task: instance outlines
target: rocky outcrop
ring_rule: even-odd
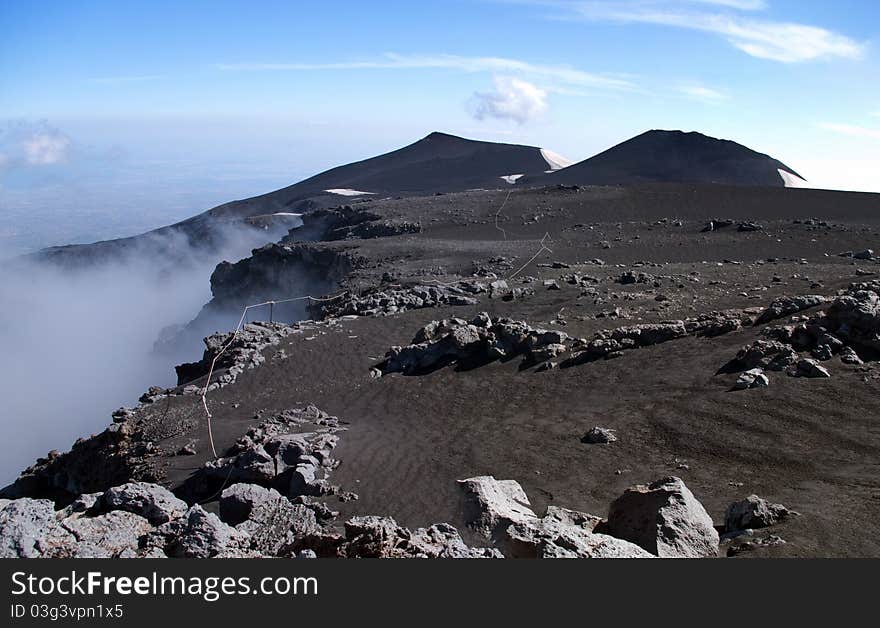
[[[240,374],[246,370],[255,368],[265,361],[262,351],[268,347],[276,345],[283,339],[295,331],[295,326],[277,323],[256,322],[243,325],[237,332],[225,332],[213,334],[203,339],[206,347],[201,360],[197,362],[181,364],[175,367],[178,379],[178,385],[182,385],[207,375],[214,359],[219,356],[214,367],[216,376],[212,380],[209,390],[225,386],[234,382]]]
[[[880,352],[880,282],[872,282],[852,284],[831,301],[826,309],[811,316],[794,317],[788,324],[765,327],[763,333],[767,339],[760,339],[740,351],[727,367],[742,370],[758,368],[781,371],[795,377],[826,378],[831,376],[830,371],[820,362],[827,362],[837,356],[843,364],[860,365],[866,359],[876,359]],[[828,302],[824,297],[809,295],[802,297],[776,299],[758,320],[769,320]],[[804,357],[804,351],[811,357]]]
[[[232,307],[240,308],[247,304],[312,292],[319,286],[319,292],[331,290],[363,262],[352,248],[341,244],[313,243],[282,243],[269,244],[253,251],[251,256],[234,263],[220,262],[211,276],[212,301],[204,308],[203,312]]]
[[[618,357],[625,351],[654,345],[690,336],[712,337],[728,333],[752,322],[748,314],[740,309],[721,312],[712,312],[695,317],[658,323],[650,323],[621,327],[597,332],[593,339],[587,342],[585,346],[573,348],[573,355],[562,363],[565,368],[605,358]]]
[[[717,556],[719,548],[719,536],[709,515],[680,478],[668,477],[646,486],[640,485],[632,487],[611,504],[607,521],[596,530],[632,542],[656,556],[667,558],[697,558]]]
[[[197,494],[209,494],[214,484],[249,483],[275,489],[288,497],[325,495],[338,491],[328,480],[336,462],[330,455],[338,440],[337,433],[343,430],[338,420],[313,406],[302,409],[292,409],[268,418],[239,438],[226,455],[205,463],[190,484],[189,490]],[[310,426],[310,431],[295,431]]]
[[[448,305],[455,306],[476,305],[479,301],[471,295],[487,291],[483,285],[474,281],[462,281],[452,285],[418,285],[407,287],[373,288],[359,295],[347,294],[340,299],[327,303],[321,307],[321,315],[336,317],[348,315],[365,316],[372,316],[393,314],[409,310]]]
[[[151,463],[156,450],[150,438],[146,435],[138,413],[126,409],[125,413],[114,417],[114,422],[99,434],[76,440],[70,451],[63,453],[53,451],[22,472],[15,482],[0,491],[0,497],[13,499],[23,497],[50,498],[64,504],[82,494],[103,491],[109,487],[133,480],[155,482],[161,479],[161,470]]]
[[[827,301],[826,297],[819,295],[803,295],[801,296],[791,297],[785,296],[775,299],[756,320],[756,324],[763,324],[782,317],[800,312],[823,304]]]
[[[457,318],[433,321],[418,331],[410,345],[403,347],[393,347],[386,353],[385,360],[378,367],[383,374],[393,373],[420,374],[451,364],[480,364],[500,359],[509,359],[523,355],[526,362],[534,364],[551,359],[567,351],[570,338],[562,331],[533,328],[524,322],[503,318],[494,321],[484,312],[468,322]]]

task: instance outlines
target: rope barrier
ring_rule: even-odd
[[[206,414],[207,420],[208,437],[214,459],[218,457],[216,452],[212,430],[212,416],[207,406],[206,397],[217,361],[222,356],[235,340],[243,325],[248,312],[252,309],[266,306],[270,306],[270,316],[274,309],[273,305],[308,300],[314,302],[328,302],[342,297],[345,292],[329,297],[316,297],[308,295],[278,300],[273,300],[245,306],[239,321],[230,338],[212,360],[201,395],[202,405]]]

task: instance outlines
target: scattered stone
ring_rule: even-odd
[[[822,366],[814,359],[805,358],[798,361],[794,367],[790,367],[789,374],[797,377],[816,378],[830,378],[831,376],[828,370]]]
[[[757,223],[751,222],[743,222],[738,225],[737,231],[742,232],[749,232],[760,231],[764,230],[764,226]]]
[[[863,364],[863,362],[857,353],[851,347],[845,346],[840,351],[839,356],[842,362],[846,364],[855,365],[859,365]]]
[[[731,546],[727,551],[727,557],[733,557],[743,553],[753,551],[766,547],[772,547],[786,544],[786,541],[777,535],[770,535],[764,538],[757,539],[746,541],[737,545]]]
[[[601,427],[593,427],[582,437],[581,442],[589,444],[606,444],[617,441],[615,430]]]
[[[769,380],[761,368],[753,368],[740,374],[734,385],[734,390],[743,390],[760,387],[765,387],[769,386]]]

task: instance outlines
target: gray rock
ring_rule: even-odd
[[[511,290],[506,280],[497,280],[491,282],[489,285],[489,295],[491,299],[501,298],[510,294]]]
[[[711,557],[717,556],[719,545],[719,536],[709,515],[680,478],[666,477],[647,486],[639,485],[629,489],[611,504],[607,522],[595,530],[599,532],[632,542],[656,556],[688,558]]]
[[[264,503],[284,499],[282,495],[273,489],[269,489],[253,484],[237,483],[221,491],[219,502],[219,513],[221,520],[230,525],[235,526],[248,519],[254,509]]]
[[[448,524],[436,524],[428,528],[422,528],[412,531],[398,525],[391,517],[364,516],[352,518],[345,522],[346,540],[341,549],[342,554],[348,557],[383,558],[503,558],[498,550],[487,548],[471,548],[464,543],[456,529]]]
[[[132,482],[108,489],[101,498],[101,505],[108,510],[122,510],[143,516],[153,524],[159,525],[183,515],[188,510],[188,505],[165,488],[156,484],[141,482]]]
[[[756,320],[756,324],[762,324],[781,317],[799,312],[825,303],[827,300],[824,296],[818,295],[801,295],[803,296],[789,297],[784,296],[776,299],[769,306]]]
[[[488,538],[495,539],[500,538],[510,524],[534,522],[538,518],[531,508],[529,500],[519,483],[513,480],[498,480],[491,476],[480,476],[457,481],[463,493],[465,520],[470,527]]]
[[[582,438],[581,441],[588,444],[605,444],[617,441],[617,437],[614,430],[609,428],[599,427],[592,427]]]
[[[845,346],[840,350],[839,355],[840,359],[843,363],[853,365],[859,365],[863,364],[863,362],[857,353],[850,347]]]
[[[9,501],[0,512],[0,558],[33,558],[40,557],[44,548],[41,543],[49,534],[58,529],[53,503],[49,500],[22,498]]]
[[[805,358],[798,361],[791,372],[790,370],[789,373],[799,377],[816,378],[830,378],[831,376],[828,370],[822,366],[814,359]]]
[[[505,534],[504,544],[508,557],[523,558],[653,558],[654,556],[635,544],[605,534],[595,533],[594,529],[601,519],[587,514],[551,506],[544,518],[516,523],[509,526]]]
[[[769,386],[769,380],[762,370],[759,368],[755,368],[744,372],[738,378],[733,386],[734,390],[744,390],[753,388]]]
[[[153,531],[153,527],[146,518],[130,512],[118,510],[93,517],[75,516],[63,520],[60,525],[71,536],[61,539],[57,536],[44,541],[43,557],[64,558],[114,558],[124,556],[138,557],[140,540]]]
[[[725,528],[728,533],[744,530],[768,527],[776,524],[790,515],[790,511],[783,504],[775,504],[755,495],[751,495],[742,500],[731,504],[726,511],[725,520]]]
[[[158,529],[158,533],[166,539],[166,552],[169,556],[189,558],[207,558],[229,553],[234,553],[249,544],[248,536],[222,522],[215,514],[207,512],[196,503],[187,511],[184,516],[165,524]]]
[[[833,359],[834,353],[832,347],[826,344],[820,344],[812,349],[811,354],[815,359],[822,361],[827,361]]]

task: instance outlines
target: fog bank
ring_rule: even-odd
[[[139,396],[151,386],[170,386],[176,384],[174,364],[199,359],[203,346],[197,337],[181,337],[169,353],[152,351],[162,329],[191,321],[211,297],[209,277],[220,260],[236,261],[248,255],[251,249],[284,236],[288,229],[261,230],[242,226],[225,228],[219,249],[211,253],[185,248],[181,242],[146,242],[123,259],[81,269],[67,269],[35,262],[0,265],[0,409],[0,486],[10,483],[20,471],[54,448],[65,452],[78,437],[98,432],[111,423],[111,412],[118,407],[135,405]],[[213,320],[218,330],[235,327],[241,310],[217,313]],[[183,252],[172,260],[156,256],[156,249]]]

